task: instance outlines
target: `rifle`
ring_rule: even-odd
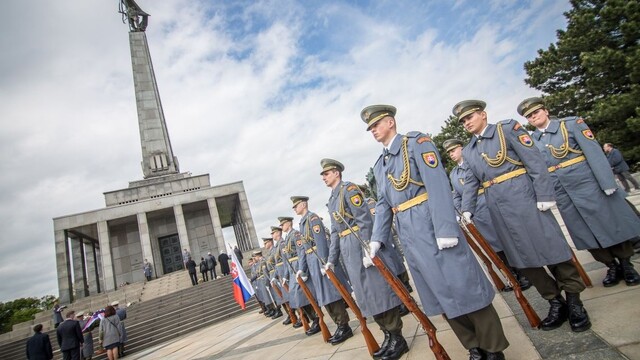
[[[491,247],[472,222],[467,222],[461,215],[460,225],[468,240],[475,241],[482,249],[512,285],[514,292],[516,298],[524,312],[532,328],[538,328],[541,322],[539,317],[524,295],[521,288],[520,284],[512,273]]]
[[[471,239],[469,234],[463,229],[463,232],[467,241],[467,242],[474,252],[475,252],[485,265],[487,269],[492,280],[496,286],[499,291],[504,290],[506,286],[500,277],[496,273],[493,268],[492,264],[490,260],[481,250],[475,242]]]
[[[421,325],[425,331],[429,339],[429,345],[437,360],[451,360],[446,351],[438,341],[436,334],[436,329],[426,315],[418,306],[415,300],[409,293],[402,281],[393,274],[384,263],[379,256],[371,257],[373,263],[392,289]],[[363,251],[369,256],[369,246],[349,224],[339,212],[335,212],[350,230],[360,243]]]
[[[366,321],[359,308],[349,292],[339,280],[332,269],[325,269],[327,276],[336,288],[344,300],[348,305],[355,315],[360,323],[362,333],[370,355],[372,355],[380,349],[379,345],[368,328]],[[312,251],[317,257],[322,265],[326,265],[326,263],[312,246]]]
[[[279,287],[278,285],[274,285],[273,288],[276,292],[283,300],[283,306],[289,315],[290,319],[291,319],[292,323],[297,323],[298,320],[295,314],[292,309],[288,304],[287,302],[284,302],[284,297],[282,291]]]
[[[572,261],[574,264],[580,276],[587,287],[592,288],[593,286],[590,278],[578,260],[575,254],[571,248],[569,248],[571,252],[572,256]]]
[[[301,277],[295,276],[296,272],[291,264],[288,259],[283,259],[285,260],[297,281],[300,287],[303,291],[317,315],[320,328],[322,333],[323,339],[326,342],[328,342],[331,335],[325,322],[324,321],[324,315],[322,311],[316,302],[310,290]]]

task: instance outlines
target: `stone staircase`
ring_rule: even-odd
[[[232,277],[230,276],[192,286],[186,272],[177,272],[149,282],[142,287],[139,296],[139,301],[127,308],[127,317],[125,321],[128,337],[126,348],[126,354],[134,353],[162,343],[174,338],[241,314],[243,311],[234,300],[232,293]],[[25,359],[25,348],[27,336],[21,339],[6,342],[0,346],[0,360]],[[62,359],[61,354],[58,349],[55,330],[51,329],[42,331],[48,333],[54,350],[54,359]],[[74,303],[72,309],[78,310],[101,309],[109,302],[103,300],[100,306],[81,308]],[[257,308],[257,302],[252,299],[247,305],[246,312]],[[96,328],[93,332],[96,351],[98,347],[98,331]],[[99,360],[106,359],[105,354],[93,358]],[[167,284],[175,284],[177,288],[169,288]],[[113,300],[119,300],[121,307],[124,302],[122,298]],[[133,299],[127,299],[129,303]]]

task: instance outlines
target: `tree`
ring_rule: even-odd
[[[585,118],[601,143],[610,142],[620,149],[630,164],[636,164],[640,159],[640,69],[640,0],[571,0],[572,9],[564,14],[568,21],[567,30],[557,30],[557,42],[551,45],[545,50],[539,49],[537,58],[524,64],[527,76],[525,83],[543,92],[545,103],[550,112],[560,117],[578,115]]]
[[[47,309],[51,309],[57,298],[52,295],[48,295],[39,299],[34,297],[17,299],[4,303],[0,303],[0,333],[8,332],[12,330],[12,326],[16,324],[34,319],[35,314]]]
[[[466,131],[462,125],[461,125],[456,117],[450,115],[448,119],[445,121],[445,125],[440,128],[440,133],[432,137],[432,139],[438,150],[441,155],[442,162],[448,173],[456,164],[449,159],[442,145],[448,139],[456,138],[463,141],[466,144],[470,140],[471,134]]]

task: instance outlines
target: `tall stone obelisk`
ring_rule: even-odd
[[[179,173],[179,166],[177,158],[173,153],[164,115],[145,32],[149,15],[145,12],[132,0],[121,0],[120,11],[123,15],[123,21],[128,22],[130,29],[129,35],[135,92],[142,151],[142,171],[145,179]]]

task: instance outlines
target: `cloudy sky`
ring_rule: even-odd
[[[523,98],[539,94],[525,85],[523,63],[534,58],[537,50],[555,42],[555,31],[567,25],[563,13],[570,8],[568,2],[553,0],[424,0],[280,1],[137,0],[141,8],[150,14],[147,35],[172,144],[183,172],[209,173],[213,185],[243,180],[259,237],[266,235],[277,216],[292,215],[290,195],[310,195],[310,209],[324,215],[330,190],[321,182],[319,160],[325,157],[340,159],[346,166],[344,178],[361,184],[381,150],[358,117],[365,105],[384,103],[396,105],[400,133],[415,130],[437,134],[456,102],[470,98],[487,100],[490,121],[518,117],[515,108]],[[0,14],[0,150],[3,171],[0,177],[0,283],[0,302],[26,296],[57,295],[52,218],[104,207],[103,192],[127,187],[128,181],[142,179],[141,157],[127,29],[118,12],[118,0],[8,0]]]

